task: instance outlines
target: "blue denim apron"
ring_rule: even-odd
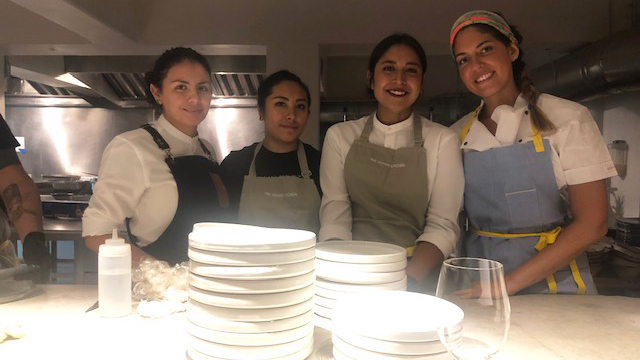
[[[558,189],[552,165],[550,153],[550,143],[532,126],[535,141],[481,151],[469,151],[464,154],[465,187],[464,204],[469,224],[469,230],[464,237],[462,245],[462,253],[466,256],[486,258],[502,262],[506,274],[510,273],[534,256],[547,245],[553,244],[560,231],[562,226],[570,222],[567,209]],[[531,293],[596,294],[596,289],[591,276],[586,255],[583,253],[568,265],[547,278],[520,291],[519,294]],[[473,121],[477,118],[479,107],[460,133],[461,141],[465,138]]]

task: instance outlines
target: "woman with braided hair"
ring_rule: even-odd
[[[601,135],[588,110],[579,104],[547,94],[539,94],[526,74],[522,51],[519,46],[522,41],[521,35],[499,15],[492,12],[479,10],[465,13],[452,26],[450,42],[461,80],[470,91],[482,98],[481,106],[454,124],[451,129],[459,133],[464,154],[465,186],[465,210],[468,221],[468,229],[461,243],[461,253],[467,256],[489,258],[502,262],[505,268],[508,293],[555,293],[592,294],[596,292],[584,250],[606,233],[607,225],[607,198],[605,179],[617,175]]]

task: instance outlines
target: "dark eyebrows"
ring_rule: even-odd
[[[397,62],[392,60],[385,60],[380,63],[382,64],[393,64],[393,65],[397,64]],[[422,66],[418,63],[414,62],[408,62],[407,65],[411,65],[420,67]]]
[[[492,39],[488,39],[483,41],[476,46],[476,49],[481,47],[487,43],[493,42],[493,40]],[[459,56],[464,54],[464,52],[460,52],[462,53],[455,54],[454,57],[457,58]]]

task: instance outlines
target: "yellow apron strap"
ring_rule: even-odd
[[[544,152],[544,145],[542,139],[542,137],[540,133],[533,123],[531,123],[531,128],[533,137],[533,141],[536,153],[537,152]]]
[[[551,231],[547,232],[523,234],[507,234],[483,231],[471,228],[471,231],[476,234],[481,236],[507,239],[529,237],[539,237],[538,243],[535,246],[535,250],[540,251],[550,244],[554,243],[562,229],[560,225]],[[578,269],[577,263],[573,260],[569,265],[575,282],[578,288],[577,294],[586,294],[586,287]],[[551,294],[557,294],[557,284],[553,275],[553,274],[546,278],[549,288]]]
[[[478,114],[482,107],[482,105],[479,105],[474,111],[470,117],[468,121],[462,129],[459,134],[460,141],[461,145],[468,134],[468,133],[473,122],[473,121],[477,119]]]
[[[413,253],[415,249],[415,246],[411,246],[411,247],[406,248],[406,256],[408,257],[412,257]]]

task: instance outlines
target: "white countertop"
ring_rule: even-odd
[[[73,285],[45,285],[23,300],[0,305],[0,322],[19,322],[27,334],[23,339],[6,341],[0,344],[0,360],[41,359],[109,359],[113,360],[140,359],[186,359],[186,323],[184,312],[159,319],[145,319],[134,313],[124,318],[106,319],[99,317],[97,311],[85,312],[97,299],[97,286]],[[512,319],[509,336],[505,348],[494,358],[499,360],[510,359],[563,359],[598,360],[607,359],[628,360],[640,358],[640,298],[597,296],[527,295],[511,297]],[[316,327],[316,344],[325,348],[329,333]],[[310,359],[328,359],[323,356],[312,356]]]

